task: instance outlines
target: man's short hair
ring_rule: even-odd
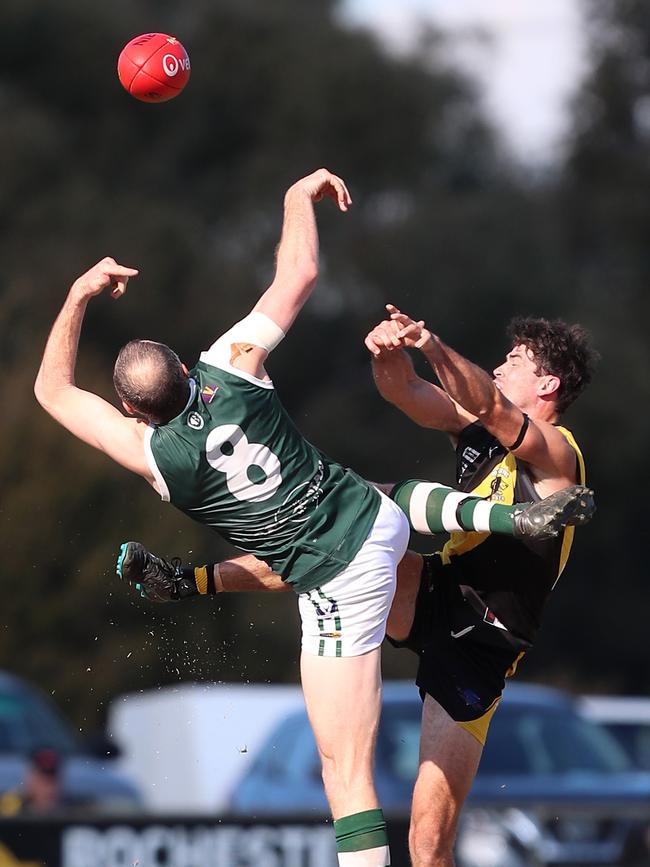
[[[137,339],[128,343],[120,350],[114,367],[113,380],[116,391],[121,400],[129,404],[137,414],[156,424],[164,424],[179,415],[185,407],[189,393],[188,380],[178,355],[166,345],[148,340]]]
[[[513,346],[524,345],[531,353],[537,365],[537,375],[555,375],[561,380],[557,395],[557,409],[560,414],[573,402],[590,382],[599,356],[592,346],[589,333],[579,324],[570,325],[561,320],[550,321],[544,318],[516,317],[510,322],[508,333]]]

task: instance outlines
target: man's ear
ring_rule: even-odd
[[[189,378],[189,370],[186,365],[182,362],[181,361],[181,366],[185,376]]]
[[[557,393],[560,387],[561,382],[560,378],[554,375],[545,375],[540,379],[538,387],[538,394],[543,397],[547,397],[557,396]]]
[[[121,402],[124,409],[127,414],[131,416],[136,416],[137,414],[133,407],[127,402],[123,400]]]

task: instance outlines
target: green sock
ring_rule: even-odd
[[[413,529],[420,533],[429,534],[462,530],[466,531],[491,532],[514,536],[513,514],[521,510],[521,505],[510,506],[491,502],[479,497],[465,494],[440,484],[417,480],[407,480],[396,485],[391,493],[392,498],[405,513]]]
[[[333,822],[336,839],[337,852],[339,853],[339,864],[351,867],[390,867],[390,854],[385,820],[381,808],[376,808],[341,818]]]

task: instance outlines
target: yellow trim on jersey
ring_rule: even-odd
[[[580,449],[572,433],[566,427],[558,426],[558,430],[563,434],[576,453],[578,461],[579,474],[578,472],[578,483],[584,485],[586,482],[586,474],[584,458]],[[569,526],[564,531],[559,564],[558,573],[555,584],[561,575],[567,563],[573,542],[575,527]]]
[[[476,719],[467,721],[457,721],[457,724],[464,729],[477,740],[480,744],[484,746],[487,737],[488,729],[495,711],[502,697],[498,696],[493,702],[485,713]]]
[[[503,458],[480,483],[468,493],[502,505],[513,505],[517,470],[516,458],[510,451]],[[452,556],[461,555],[473,549],[487,539],[490,534],[486,532],[464,531],[455,531],[450,534],[450,538],[441,551],[441,557],[444,564],[448,565]]]

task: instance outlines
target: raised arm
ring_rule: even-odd
[[[255,306],[254,311],[265,314],[285,333],[293,323],[298,313],[309,297],[315,284],[318,272],[318,258],[319,246],[314,204],[326,196],[332,199],[344,213],[352,202],[345,183],[326,169],[319,170],[293,184],[286,193],[284,201],[284,219],[281,238],[277,251],[276,270],[274,280]]]
[[[136,419],[125,417],[112,405],[95,394],[78,388],[75,383],[75,371],[80,333],[87,305],[90,299],[110,287],[112,298],[120,298],[124,293],[129,277],[138,275],[138,270],[120,265],[110,258],[105,258],[74,282],[50,333],[35,384],[35,396],[43,408],[56,420],[81,440],[106,453],[120,464],[153,482],[144,454],[142,433]]]
[[[371,353],[373,377],[377,388],[383,398],[397,407],[418,425],[443,431],[454,437],[474,419],[442,389],[417,375],[410,357],[404,349],[405,341],[398,336],[401,329],[400,323],[387,320],[378,324],[366,337],[365,344]]]
[[[576,453],[554,423],[556,419],[550,403],[541,402],[544,407],[542,413],[517,406],[503,394],[490,374],[455,351],[425,327],[422,321],[417,322],[388,304],[391,320],[402,325],[397,337],[421,350],[433,368],[444,390],[465,412],[474,417],[508,449],[516,452],[518,458],[529,463],[540,481],[549,482],[547,492],[576,482]],[[547,377],[550,395],[554,387],[553,377]]]
[[[268,379],[264,364],[269,352],[281,341],[312,292],[317,278],[319,246],[314,204],[324,197],[332,198],[341,211],[346,211],[351,203],[350,195],[343,181],[325,169],[319,170],[291,185],[285,196],[283,228],[276,256],[276,272],[273,282],[260,298],[250,314],[222,335],[201,357],[205,362],[218,366],[235,367],[260,379]]]

